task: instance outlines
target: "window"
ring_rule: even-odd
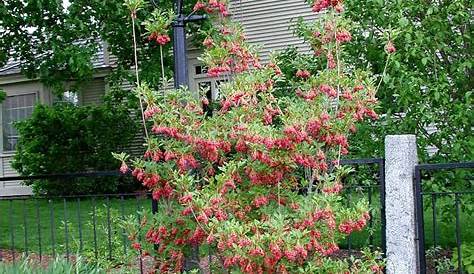
[[[206,97],[210,100],[212,100],[212,82],[210,81],[206,81],[204,82],[199,82],[198,85],[199,91],[207,92],[206,93]]]
[[[71,91],[67,91],[65,92],[59,96],[55,96],[53,99],[53,103],[70,103],[76,106],[80,105],[79,104],[79,97],[77,92]]]
[[[15,150],[18,138],[18,134],[16,129],[13,123],[24,120],[31,116],[37,99],[36,93],[32,93],[30,94],[19,95],[13,96],[8,96],[3,103],[2,108],[2,117],[3,121],[2,125],[3,135],[3,151],[11,151]]]
[[[218,99],[220,95],[220,88],[222,84],[228,83],[228,80],[220,79],[222,80],[217,80],[216,79],[215,84],[214,99]]]
[[[207,74],[208,70],[207,66],[204,66],[199,65],[195,66],[195,75],[198,75]]]
[[[214,101],[219,99],[220,91],[219,93],[220,87],[221,85],[228,82],[228,80],[220,79],[221,80],[207,79],[206,80],[200,81],[197,82],[197,87],[199,91],[204,91],[206,92],[206,96],[209,100]]]
[[[63,100],[64,102],[68,102],[76,106],[79,105],[79,98],[77,92],[71,91],[65,91],[63,95]]]

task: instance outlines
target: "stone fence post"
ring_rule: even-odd
[[[386,223],[386,240],[387,274],[418,274],[417,255],[416,226],[415,217],[415,195],[413,185],[413,178],[415,167],[418,162],[417,154],[416,135],[390,135],[385,137],[385,171]]]

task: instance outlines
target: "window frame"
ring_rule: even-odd
[[[1,108],[0,115],[1,126],[0,131],[1,131],[0,138],[0,144],[1,142],[0,150],[1,154],[14,154],[16,150],[17,149],[9,150],[5,150],[4,145],[4,125],[6,121],[5,122],[4,115],[4,109],[5,105],[4,104],[6,100],[10,97],[21,96],[30,95],[34,95],[34,103],[32,106],[34,111],[34,107],[40,102],[39,93],[39,91],[30,91],[28,92],[21,92],[13,94],[7,95],[6,99],[0,105]]]
[[[218,99],[220,94],[219,92],[219,88],[220,84],[229,82],[232,78],[231,74],[228,78],[227,78],[223,76],[215,77],[210,77],[205,73],[196,74],[197,68],[197,67],[201,67],[201,71],[207,70],[203,64],[199,63],[191,63],[192,79],[192,83],[191,83],[196,92],[200,92],[200,84],[210,82],[210,84],[211,98],[207,98],[213,101]]]

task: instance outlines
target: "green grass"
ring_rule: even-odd
[[[456,221],[455,223],[456,214],[455,201],[453,196],[437,197],[436,204],[436,209],[435,213],[437,245],[446,248],[452,248],[456,247]],[[348,248],[349,244],[353,248],[358,248],[368,246],[370,241],[370,234],[373,238],[373,245],[377,247],[381,247],[381,230],[380,207],[380,199],[379,190],[372,192],[372,230],[369,229],[369,224],[364,231],[353,233],[345,242],[341,243],[341,248]],[[460,196],[460,211],[459,220],[460,236],[463,243],[470,243],[474,244],[474,211],[472,207],[472,195]],[[424,202],[425,207],[424,215],[425,247],[430,248],[434,243],[434,232],[432,202],[431,197],[424,196]],[[364,198],[368,199],[368,194],[366,188],[361,192],[353,191],[350,200],[355,201]]]
[[[16,250],[39,254],[41,249],[41,254],[52,254],[54,249],[55,254],[66,254],[66,238],[68,243],[70,254],[76,254],[82,242],[84,249],[92,250],[96,245],[102,252],[106,252],[110,244],[114,250],[121,250],[125,252],[129,247],[129,243],[119,223],[122,217],[137,216],[137,211],[152,207],[149,199],[145,197],[126,197],[122,200],[118,197],[111,197],[107,200],[103,197],[92,198],[85,197],[78,199],[52,199],[0,200],[0,249],[10,249],[13,245]],[[110,234],[108,222],[110,218]],[[112,240],[109,244],[109,234]],[[96,230],[94,234],[94,222]]]
[[[41,254],[52,254],[54,248],[55,254],[66,254],[66,233],[65,224],[67,219],[69,253],[76,254],[79,250],[81,236],[84,248],[88,251],[90,257],[96,245],[104,258],[108,252],[109,243],[111,245],[114,253],[127,252],[129,248],[129,243],[118,223],[122,216],[136,216],[139,210],[151,208],[150,198],[130,198],[120,199],[111,197],[108,201],[102,197],[94,200],[90,198],[72,199],[33,199],[8,201],[0,200],[0,249],[10,249],[13,243],[16,250],[39,254],[41,244]],[[372,235],[374,247],[381,247],[381,226],[379,194],[375,190],[372,194],[372,230],[368,227],[364,231],[352,234],[349,239],[341,244],[341,248],[360,248],[369,244],[370,235]],[[437,220],[438,246],[452,248],[456,246],[455,221],[455,213],[454,200],[448,197],[438,199],[437,205],[444,205],[445,212],[437,211]],[[461,236],[463,243],[474,243],[474,214],[461,210],[460,219]],[[425,236],[427,247],[433,245],[433,232],[432,211],[428,197],[425,201]],[[355,191],[351,196],[352,201],[368,197],[367,191],[363,193]],[[111,222],[110,229],[111,244],[109,241],[109,234],[107,208],[110,209]],[[93,213],[95,208],[96,233],[94,238]],[[466,199],[465,204],[470,203]]]

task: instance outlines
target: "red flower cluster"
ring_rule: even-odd
[[[276,185],[280,182],[281,182],[284,177],[286,169],[275,169],[271,171],[266,172],[264,171],[257,171],[251,168],[246,168],[245,172],[248,177],[253,185]]]
[[[161,34],[154,32],[148,36],[148,40],[151,41],[155,41],[160,45],[165,45],[171,41],[170,37],[166,34]]]
[[[205,46],[208,48],[211,48],[213,46],[214,42],[214,40],[212,38],[208,37],[204,39],[203,44]]]
[[[140,243],[136,242],[132,243],[132,248],[133,248],[138,251],[142,249],[140,248],[142,248]]]
[[[335,98],[337,95],[337,91],[331,86],[326,84],[322,84],[319,88],[319,90],[325,94],[329,97],[331,98]]]
[[[336,9],[336,11],[341,12],[343,11],[342,0],[315,0],[313,4],[313,11],[315,12],[319,12],[325,9],[332,7]]]
[[[190,154],[185,154],[187,155],[183,155],[178,159],[177,164],[181,172],[185,172],[189,170],[198,168],[199,167],[199,163],[197,161],[194,157],[194,156]]]
[[[150,159],[155,162],[159,162],[162,159],[164,159],[164,153],[162,153],[159,149],[153,150],[148,149],[144,154],[144,158],[146,159]]]
[[[248,147],[245,141],[241,139],[239,139],[236,144],[235,147],[236,151],[242,153],[246,153],[248,149]]]
[[[293,161],[297,164],[307,168],[312,168],[314,169],[318,167],[318,164],[314,157],[306,155],[296,154],[293,157]]]
[[[206,2],[198,1],[195,5],[193,9],[195,11],[203,10],[208,13],[219,13],[223,16],[228,16],[229,12],[225,2],[223,1],[221,2],[217,0],[208,0],[207,4]]]
[[[225,59],[218,60],[214,60],[214,64],[208,69],[208,76],[213,77],[217,77],[223,74],[232,72],[235,73],[240,73],[248,70],[252,66],[256,68],[261,68],[258,58],[252,53],[244,43],[245,38],[241,35],[240,37],[232,42],[228,42],[224,41],[218,45],[214,44],[209,44],[208,48],[219,47],[228,52],[229,52],[229,56]],[[222,30],[230,35],[238,35],[236,30],[231,30],[226,28]]]
[[[145,119],[148,119],[161,112],[160,108],[154,105],[148,105],[145,111],[144,112]]]
[[[352,38],[351,33],[346,30],[341,30],[336,33],[336,40],[341,43],[343,43],[350,42]]]
[[[270,105],[269,105],[265,107],[263,120],[264,124],[265,125],[269,125],[273,123],[273,117],[279,114],[280,112],[279,110],[274,108]]]
[[[396,52],[396,49],[392,41],[390,41],[386,44],[385,49],[385,50],[388,54],[392,54]]]
[[[128,165],[124,162],[123,161],[120,167],[120,171],[123,175],[124,174],[128,173],[129,169]]]
[[[299,89],[297,90],[296,91],[296,95],[306,100],[307,101],[311,101],[315,99],[320,93],[319,90],[312,88],[307,92],[305,93]]]
[[[343,185],[339,183],[337,183],[330,187],[326,187],[322,189],[322,193],[323,192],[327,194],[339,194],[341,191],[343,187]]]
[[[269,201],[267,197],[265,196],[259,196],[254,199],[253,204],[256,208],[259,208],[268,204]]]
[[[162,126],[154,125],[152,128],[152,132],[156,134],[162,134],[166,135],[170,137],[176,138],[178,135],[178,130],[177,128]]]
[[[365,212],[362,217],[355,221],[349,220],[343,222],[339,225],[338,230],[342,233],[346,234],[350,234],[354,231],[361,231],[366,225],[368,220],[370,220],[370,214],[367,212]]]
[[[311,75],[311,73],[307,70],[298,70],[296,73],[296,77],[298,77],[304,79],[308,79]]]

